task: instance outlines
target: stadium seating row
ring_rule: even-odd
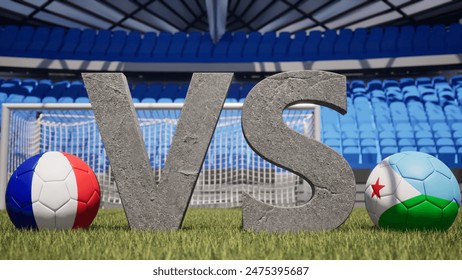
[[[142,34],[136,31],[131,32],[88,29],[66,29],[59,27],[6,26],[0,27],[0,56],[36,57],[54,59],[66,59],[156,62],[164,61],[175,62],[238,62],[271,61],[323,60],[342,59],[355,59],[462,53],[462,24],[453,24],[449,26],[440,25],[373,27],[369,29],[361,28],[355,29],[329,30],[325,32],[315,31],[308,32],[300,31],[292,35],[287,32],[267,32],[263,34],[256,32],[247,33],[243,32],[225,33],[218,43],[214,44],[208,33],[192,32],[188,33],[180,32],[173,34],[166,32]]]
[[[442,76],[424,77],[362,81],[364,80],[349,80],[347,88],[348,113],[343,116],[327,108],[322,108],[322,141],[344,155],[354,168],[371,168],[381,159],[398,151],[407,151],[412,150],[423,151],[437,156],[451,167],[462,168],[462,76],[453,76],[448,79]],[[54,83],[50,80],[18,79],[0,79],[0,103],[84,103],[89,101],[82,81],[60,81]],[[138,83],[131,86],[133,101],[142,103],[159,102],[183,102],[188,88],[188,84],[166,83]],[[253,85],[252,83],[233,83],[230,88],[226,102],[243,102]]]

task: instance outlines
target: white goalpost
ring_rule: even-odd
[[[60,151],[74,154],[89,164],[97,176],[100,184],[102,196],[101,207],[121,207],[121,201],[111,171],[111,167],[104,148],[90,103],[37,103],[31,104],[3,104],[2,111],[0,153],[0,209],[5,209],[5,192],[9,178],[16,168],[28,158],[36,154],[48,151]],[[198,207],[239,207],[242,192],[247,192],[259,200],[273,205],[284,206],[295,206],[305,203],[311,196],[311,189],[305,181],[301,180],[298,176],[265,161],[253,152],[246,142],[242,133],[241,123],[242,103],[225,103],[216,130],[207,153],[190,205]],[[161,172],[181,113],[182,103],[134,103],[150,163],[157,182],[161,179]],[[320,106],[309,104],[298,104],[286,109],[283,114],[283,119],[289,127],[310,138],[320,141]]]

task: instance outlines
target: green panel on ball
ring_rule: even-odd
[[[418,195],[410,199],[403,201],[402,203],[405,207],[409,209],[425,201],[426,200],[426,196],[424,195]]]
[[[459,205],[455,202],[431,196],[420,195],[401,203],[395,205],[386,210],[381,216],[379,220],[379,225],[381,228],[385,228],[401,230],[414,229],[430,229],[447,230],[453,223],[458,213]],[[408,209],[405,205],[413,205]]]
[[[448,229],[452,225],[456,218],[459,210],[459,205],[454,201],[452,201],[443,209],[442,226],[444,229]]]
[[[452,201],[438,197],[427,195],[426,198],[428,201],[442,209],[443,209]]]
[[[399,203],[388,209],[380,216],[378,223],[380,228],[401,229],[405,229],[406,225],[406,219],[408,210],[407,209],[403,204]]]

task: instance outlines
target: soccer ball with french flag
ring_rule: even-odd
[[[419,152],[401,152],[386,158],[373,169],[366,183],[365,200],[367,210],[374,224],[379,227],[402,230],[411,229],[433,229],[446,230],[452,225],[458,213],[461,202],[461,195],[458,183],[454,175],[448,167],[438,159],[430,155]]]
[[[23,162],[12,175],[6,188],[6,207],[10,219],[17,228],[54,229],[88,228],[97,214],[100,204],[100,189],[98,181],[92,169],[81,159],[71,154],[58,152],[46,152],[34,156]]]

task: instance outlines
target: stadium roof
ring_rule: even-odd
[[[65,1],[50,0],[1,0],[0,5],[0,24],[55,25],[69,27],[117,30],[137,30],[142,32],[157,31],[175,32],[180,31],[211,31],[212,36],[218,36],[225,31],[279,31],[295,32],[301,30],[318,30],[366,27],[384,25],[452,23],[460,20],[462,16],[462,1],[440,0],[384,0],[378,1],[356,0],[190,0],[72,0]]]

